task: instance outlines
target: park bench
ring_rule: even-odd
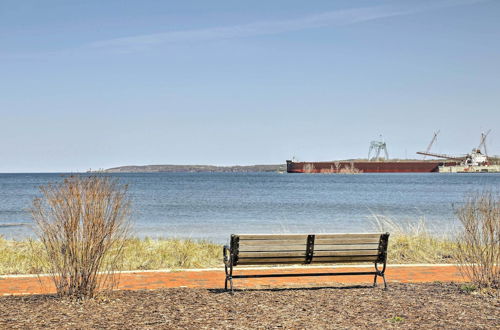
[[[230,246],[224,246],[223,251],[225,270],[225,291],[229,286],[233,293],[233,279],[242,278],[285,277],[320,276],[355,275],[374,275],[374,286],[376,286],[378,276],[382,277],[384,284],[384,288],[387,288],[385,274],[389,233],[361,233],[357,234],[283,234],[256,235],[246,234],[239,235],[233,234],[230,239]],[[234,266],[247,265],[309,264],[341,264],[355,262],[374,262],[374,271],[314,273],[294,273],[233,275]]]

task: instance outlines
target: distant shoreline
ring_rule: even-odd
[[[171,172],[221,172],[219,173],[236,172],[244,173],[253,172],[277,172],[286,171],[286,164],[271,164],[273,165],[268,165],[226,166],[202,165],[145,165],[139,166],[133,165],[116,167],[103,170],[98,170],[96,171],[90,170],[86,172],[90,173],[102,172],[107,173],[148,173]]]

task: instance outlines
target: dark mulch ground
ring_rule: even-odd
[[[389,290],[384,291],[379,288],[363,287],[342,287],[301,289],[236,291],[233,296],[219,290],[191,289],[170,289],[150,291],[127,291],[115,292],[104,298],[82,302],[74,302],[49,296],[0,297],[0,327],[5,328],[195,328],[250,328],[318,328],[389,328],[393,327],[412,328],[482,328],[487,329],[500,328],[500,300],[493,298],[461,292],[458,284],[433,283],[429,284],[391,284]]]

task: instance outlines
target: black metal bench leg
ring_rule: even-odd
[[[377,285],[377,278],[378,276],[382,277],[384,283],[384,287],[385,291],[387,289],[387,285],[385,277],[386,262],[383,263],[383,267],[382,270],[379,270],[377,263],[375,261],[375,270],[376,272],[374,278],[374,282],[373,287],[376,287]]]
[[[228,288],[228,278],[229,280],[228,272],[228,268],[226,264],[225,265],[225,283],[224,287],[226,292]]]
[[[228,284],[229,276],[228,267],[229,259],[227,253],[227,249],[225,246],[223,249],[223,254],[225,270],[225,281],[224,288],[226,292],[228,288]]]
[[[232,268],[231,266],[231,271],[228,272],[228,268],[226,265],[225,270],[225,285],[224,287],[225,291],[228,291],[228,281],[230,285],[230,289],[232,293],[233,291],[232,273]]]
[[[233,272],[233,258],[231,255],[230,262],[229,276],[229,280],[230,286],[231,294],[234,294],[233,285],[233,276],[232,278]]]
[[[233,272],[233,255],[227,256],[226,251],[227,250],[224,250],[224,254],[225,272],[225,291],[229,290],[228,289],[228,281],[230,285],[231,294],[234,294],[233,285],[233,280],[232,276]]]
[[[224,287],[226,292],[227,290],[228,292],[228,281],[230,285],[230,287],[231,292],[233,292],[232,269],[228,272],[226,267],[225,285]]]
[[[228,275],[226,275],[225,281],[225,285],[224,287],[225,291],[228,291],[228,281],[230,285],[230,289],[233,294],[233,286],[232,277],[231,277]]]

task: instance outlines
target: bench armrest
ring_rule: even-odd
[[[229,246],[228,245],[224,245],[223,248],[223,255],[224,261],[226,264],[229,260],[229,255],[231,254],[231,250]]]

